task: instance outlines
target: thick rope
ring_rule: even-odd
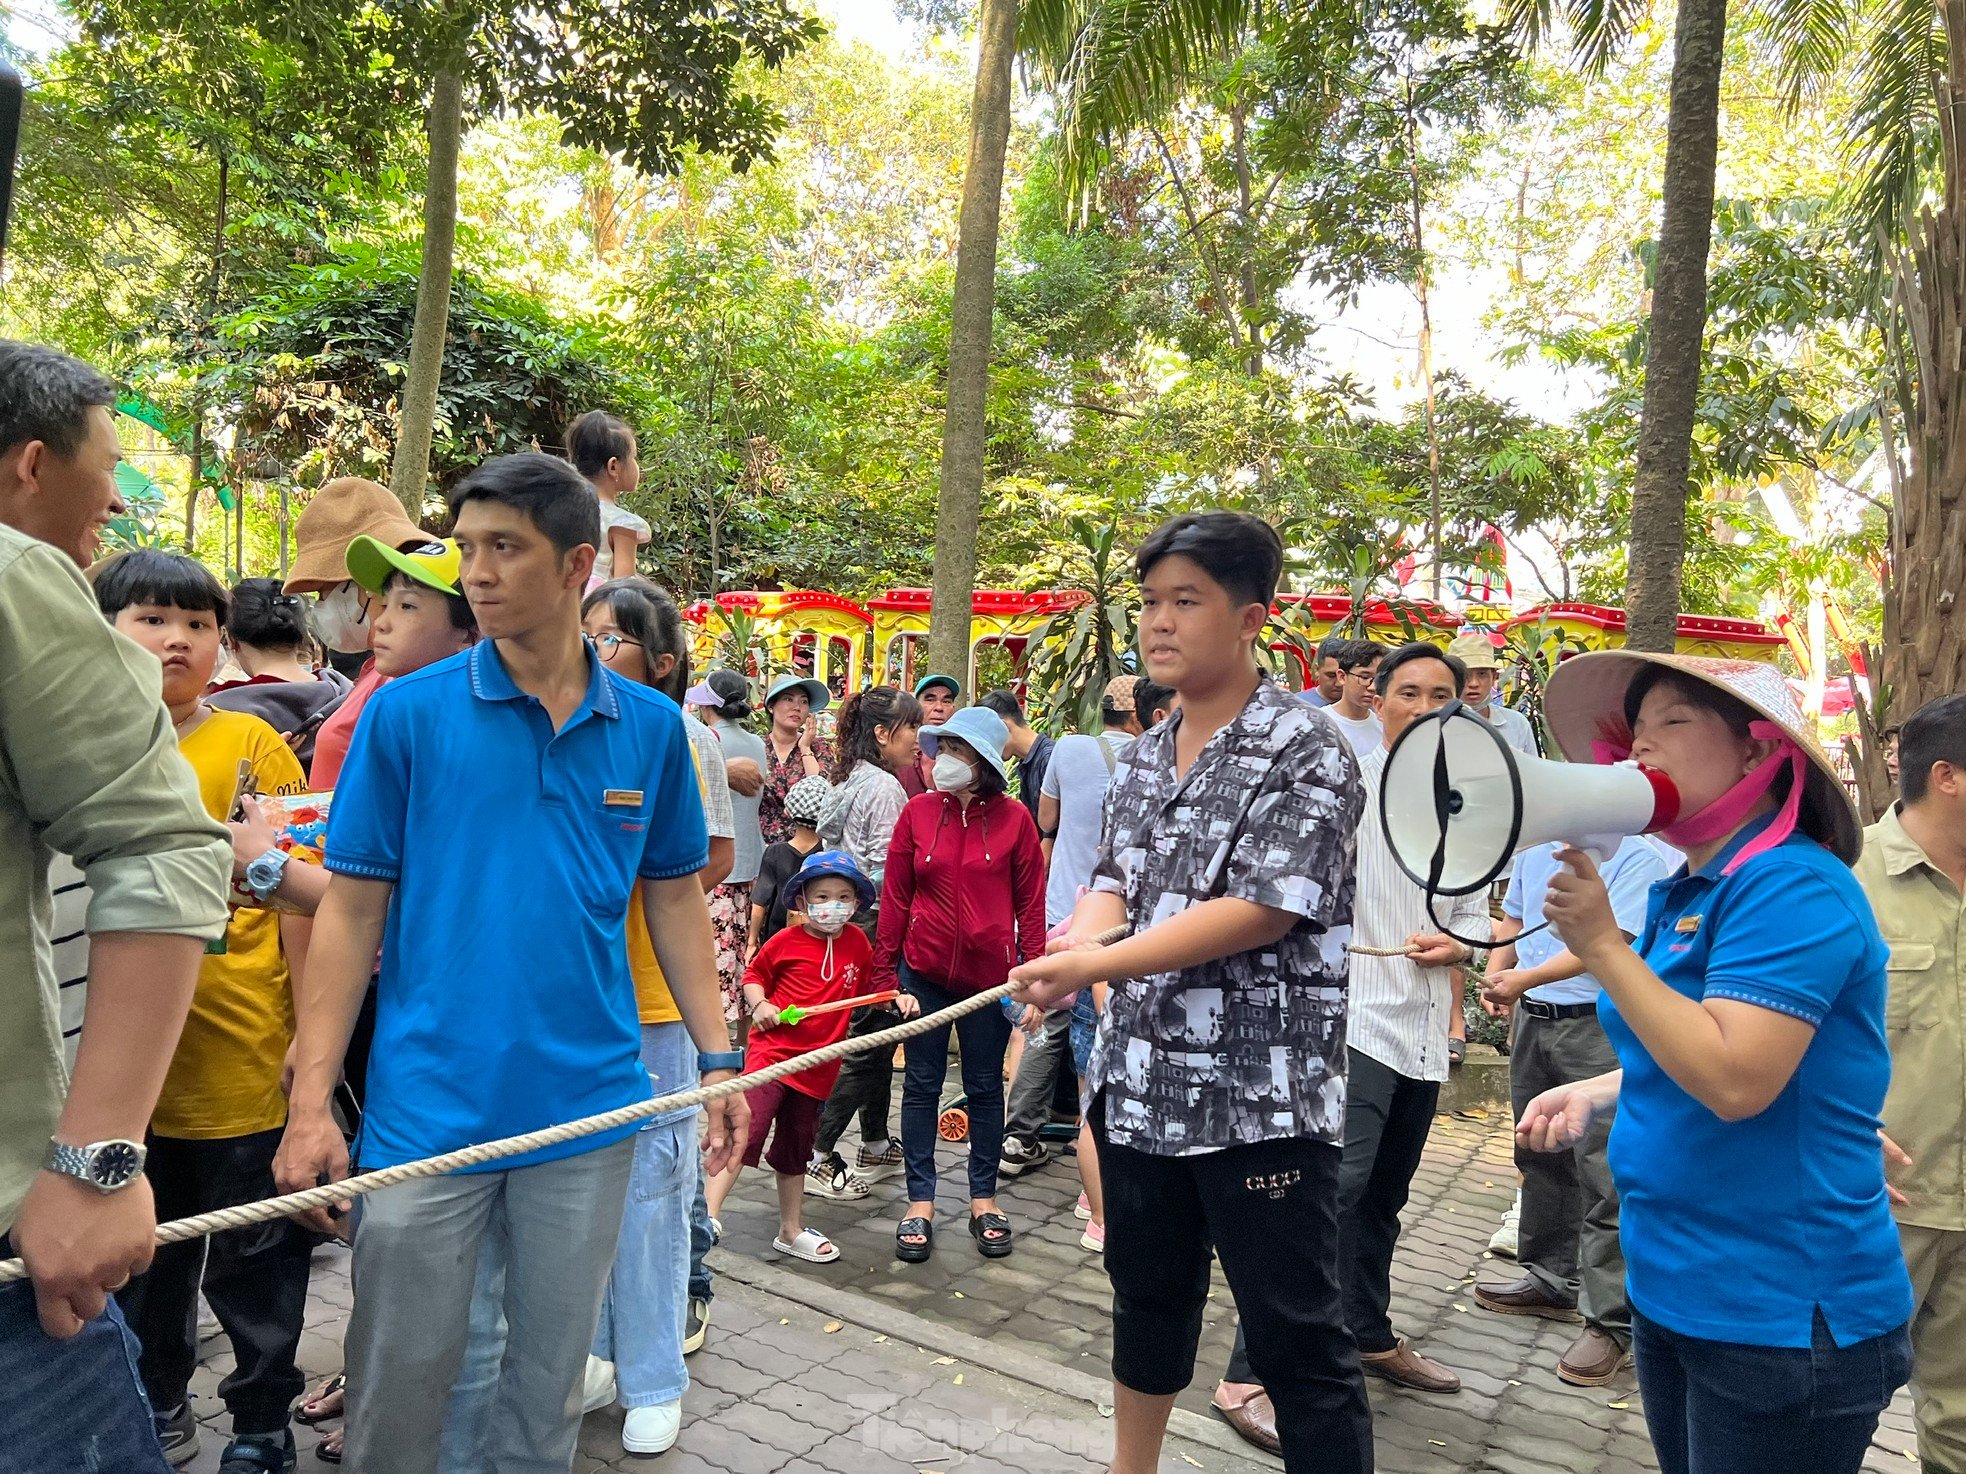
[[[849,1055],[897,1044],[1006,998],[1017,985],[1007,982],[935,1012],[871,1034],[852,1037],[730,1080],[654,1099],[566,1123],[350,1177],[343,1180],[257,1202],[220,1209],[158,1225],[154,1240],[159,1247],[332,1206],[393,1186],[531,1152],[743,1092]],[[0,1260],[0,1285],[27,1277],[22,1259]],[[1120,925],[1092,939],[1092,945],[1107,945],[1124,937],[1131,928]],[[1377,956],[1409,955],[1413,949],[1376,949],[1353,946],[1353,953]]]

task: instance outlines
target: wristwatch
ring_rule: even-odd
[[[256,900],[263,905],[270,901],[279,888],[291,856],[286,852],[274,848],[261,855],[246,866],[244,877],[247,886]]]
[[[697,1058],[699,1073],[727,1070],[741,1073],[744,1066],[745,1056],[743,1051],[699,1051]]]
[[[46,1167],[51,1171],[77,1179],[105,1195],[129,1186],[141,1174],[147,1155],[147,1148],[138,1142],[121,1139],[110,1139],[78,1147],[52,1140]]]

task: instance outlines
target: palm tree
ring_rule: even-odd
[[[978,11],[979,57],[959,230],[932,583],[935,595],[927,650],[931,669],[960,673],[966,666],[986,444],[985,418],[1001,191],[1010,120],[1013,64],[1021,52],[1037,77],[1060,93],[1066,158],[1082,186],[1096,173],[1095,142],[1159,113],[1198,78],[1205,64],[1241,36],[1262,9],[1262,0],[1023,0],[982,0]]]
[[[1893,493],[1890,558],[1883,585],[1883,648],[1871,662],[1872,702],[1861,711],[1865,729],[1863,788],[1879,808],[1892,797],[1878,735],[1932,699],[1966,689],[1966,617],[1959,594],[1966,579],[1966,448],[1958,433],[1966,419],[1966,385],[1958,345],[1966,324],[1966,155],[1957,120],[1966,99],[1947,62],[1966,55],[1966,0],[1781,0],[1777,19],[1790,86],[1797,95],[1854,59],[1857,88],[1846,134],[1858,180],[1853,199],[1859,225],[1877,245],[1885,334],[1891,351],[1896,405],[1878,405]],[[1903,417],[1907,455],[1901,463],[1892,424],[1893,408]]]

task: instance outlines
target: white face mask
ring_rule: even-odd
[[[974,786],[976,779],[975,767],[961,759],[945,753],[936,758],[932,769],[935,788],[945,792],[961,792]]]
[[[348,654],[358,654],[368,651],[370,626],[361,591],[350,580],[319,596],[309,613],[309,623],[315,635],[327,649]]]
[[[822,900],[811,903],[806,909],[806,915],[809,923],[814,929],[824,934],[831,935],[842,931],[851,919],[855,909],[853,902],[840,900]]]

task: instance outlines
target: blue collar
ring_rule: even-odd
[[[514,701],[535,699],[516,686],[496,649],[496,641],[487,639],[472,645],[468,658],[471,689],[476,698],[488,701]],[[570,727],[590,714],[619,720],[620,704],[611,676],[600,662],[597,651],[590,642],[583,641],[589,672],[588,686],[580,704],[564,726]]]

